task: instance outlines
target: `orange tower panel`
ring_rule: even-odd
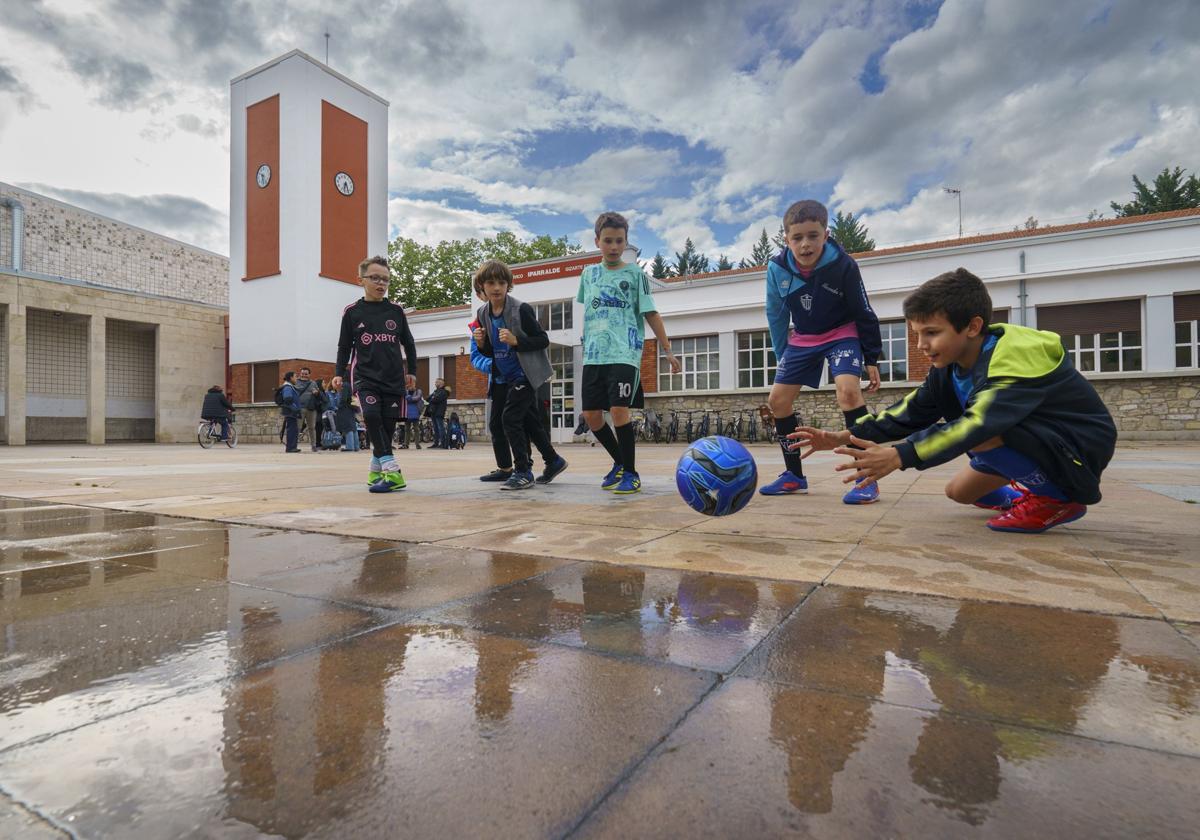
[[[246,265],[243,279],[249,280],[280,274],[280,216],[279,183],[280,133],[279,94],[249,106],[246,110],[247,145],[246,168]]]
[[[357,285],[357,266],[367,255],[367,222],[368,126],[366,122],[322,100],[321,193],[321,276]]]

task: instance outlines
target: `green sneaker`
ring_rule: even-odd
[[[382,471],[369,471],[367,485],[370,487],[377,483],[383,476]]]
[[[403,490],[406,486],[406,482],[400,471],[389,471],[383,473],[379,481],[374,484],[369,488],[369,492],[376,493],[387,493],[396,490]]]

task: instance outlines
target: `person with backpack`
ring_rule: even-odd
[[[295,376],[295,371],[287,371],[284,376],[283,382],[274,393],[274,401],[280,408],[280,412],[284,422],[284,431],[286,439],[285,452],[290,453],[300,452],[298,445],[298,422],[301,415],[301,409],[299,395],[293,381]]]
[[[445,384],[444,379],[439,378],[435,380],[435,389],[429,396],[425,414],[431,418],[433,429],[433,444],[430,448],[448,448],[445,431],[445,417],[450,390]]]
[[[295,386],[305,422],[308,429],[312,452],[319,451],[321,434],[321,417],[324,410],[325,402],[324,394],[319,380],[311,380],[310,368],[302,367],[299,372],[299,376]]]
[[[404,436],[401,448],[408,448],[410,442],[414,443],[416,449],[421,450],[420,433],[420,419],[424,403],[423,394],[416,381],[416,377],[410,374],[406,378],[406,386],[405,403],[406,407]]]
[[[335,412],[337,430],[342,436],[345,451],[359,451],[359,437],[357,427],[356,411],[352,401],[352,393],[349,383],[344,383]]]

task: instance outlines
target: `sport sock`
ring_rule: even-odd
[[[610,426],[605,422],[599,430],[592,431],[596,440],[602,444],[611,457],[614,463],[623,463],[620,449],[616,438]]]
[[[991,507],[1002,507],[1011,503],[1014,499],[1014,495],[1018,495],[1011,487],[1006,485],[990,492],[982,496],[975,500],[975,504],[980,505],[985,505]]]
[[[615,431],[620,453],[619,461],[627,472],[636,474],[635,461],[635,438],[632,421],[624,425],[616,427]]]
[[[370,460],[369,471],[374,472],[381,472],[381,462],[379,458],[373,456]]]
[[[395,472],[399,471],[399,466],[395,458],[390,456],[386,456],[380,459],[380,472]]]
[[[778,439],[783,455],[786,468],[796,476],[800,478],[804,477],[800,455],[788,448],[791,442],[787,439],[787,435],[795,431],[799,424],[794,414],[790,414],[783,418],[775,418],[775,427]]]
[[[1027,456],[1007,446],[1002,446],[982,452],[976,452],[975,459],[990,467],[1003,476],[1019,483],[1036,495],[1049,497],[1061,501],[1068,501],[1068,497],[1059,486],[1050,480],[1036,463]]]
[[[852,429],[856,422],[861,418],[868,415],[868,410],[865,405],[843,412],[846,428],[848,430]]]

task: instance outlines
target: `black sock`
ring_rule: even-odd
[[[635,438],[632,421],[622,426],[618,426],[615,430],[620,452],[620,457],[619,461],[627,472],[636,472],[635,463]]]
[[[783,454],[786,468],[797,477],[803,478],[803,471],[800,455],[788,448],[792,442],[785,437],[796,430],[799,424],[794,414],[786,417],[775,419],[775,426],[777,435]]]
[[[392,445],[396,429],[397,421],[384,418],[382,421],[382,435],[384,454],[390,456],[393,452]]]
[[[621,452],[616,438],[608,424],[604,423],[599,430],[593,430],[593,434],[597,441],[601,443],[612,458],[615,463],[622,464],[622,459]]]
[[[868,416],[869,413],[866,405],[843,412],[846,428],[850,431],[857,421],[863,417]]]

